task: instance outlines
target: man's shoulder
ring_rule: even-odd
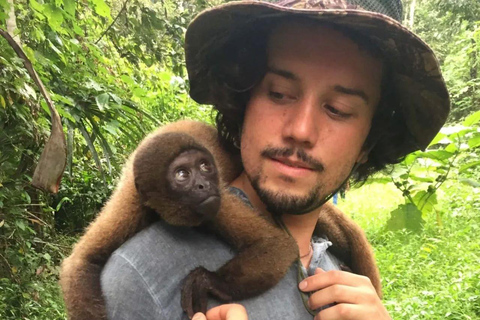
[[[217,257],[222,261],[233,256],[228,246],[214,235],[211,233],[203,232],[198,229],[172,226],[163,221],[159,221],[144,229],[130,239],[114,252],[114,255],[118,255],[129,261],[135,268],[140,269],[147,267],[152,264],[158,267],[167,266],[177,261],[183,261],[183,266],[187,269],[191,263],[191,270],[200,263],[204,265],[206,260],[218,260]]]

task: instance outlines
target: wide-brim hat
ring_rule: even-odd
[[[254,1],[230,2],[202,12],[192,21],[187,30],[185,42],[186,64],[190,82],[190,95],[196,102],[204,104],[216,104],[216,94],[212,89],[211,82],[220,80],[212,78],[211,68],[217,68],[216,63],[227,63],[232,49],[230,38],[236,37],[243,32],[252,33],[251,25],[261,25],[262,21],[281,18],[296,17],[303,17],[349,29],[370,39],[381,52],[385,62],[389,64],[392,89],[396,98],[395,106],[396,120],[405,122],[408,139],[399,143],[395,157],[400,157],[418,149],[425,149],[446,121],[450,107],[449,95],[436,58],[430,47],[398,21],[402,18],[402,9],[400,0],[291,0],[274,3]],[[242,39],[248,38],[250,34],[244,34]],[[238,50],[242,50],[242,44],[238,43]]]

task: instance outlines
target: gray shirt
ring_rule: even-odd
[[[189,319],[180,307],[180,297],[182,281],[193,268],[203,266],[209,270],[215,270],[234,257],[234,253],[229,246],[212,234],[206,233],[194,228],[174,227],[160,221],[143,230],[114,252],[103,269],[101,281],[102,289],[106,302],[109,319],[154,319],[158,320],[175,319]],[[299,262],[295,262],[286,275],[275,287],[256,297],[239,302],[246,307],[250,320],[275,319],[313,319],[305,305],[306,296],[301,294],[298,288],[299,281],[306,276],[307,271]],[[312,274],[317,266],[325,270],[339,269],[340,262],[326,250],[332,243],[316,236],[313,241],[313,258],[307,273]],[[209,308],[221,303],[212,299],[209,303]]]

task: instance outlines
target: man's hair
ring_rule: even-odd
[[[240,140],[245,111],[252,89],[262,81],[267,69],[267,61],[266,46],[269,35],[276,25],[285,22],[282,18],[260,23],[248,23],[242,31],[231,37],[212,59],[215,59],[215,67],[210,70],[210,78],[216,80],[212,82],[211,92],[215,92],[214,101],[214,107],[218,110],[216,121],[220,140],[226,149],[234,153],[239,153]],[[380,48],[372,39],[353,30],[335,25],[322,23],[325,25],[342,33],[371,55],[384,61],[384,67],[381,88],[381,98],[373,116],[371,128],[363,146],[363,150],[369,150],[368,159],[365,163],[359,165],[352,176],[357,181],[364,181],[373,173],[383,169],[388,165],[400,162],[403,159],[398,157],[397,145],[408,138],[409,132],[406,127],[402,112],[396,102],[395,93],[392,89],[391,75],[387,57],[382,54]],[[301,19],[301,23],[320,23]],[[228,59],[222,58],[227,55]]]

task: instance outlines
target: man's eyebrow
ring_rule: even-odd
[[[279,69],[272,66],[268,66],[267,69],[267,73],[272,73],[278,75],[287,79],[290,80],[298,81],[299,80],[298,76],[297,76],[293,73],[291,71]]]
[[[359,90],[345,87],[338,85],[337,84],[334,88],[335,92],[336,91],[344,94],[357,96],[364,100],[368,105],[368,103],[369,99],[367,95],[363,90]]]

